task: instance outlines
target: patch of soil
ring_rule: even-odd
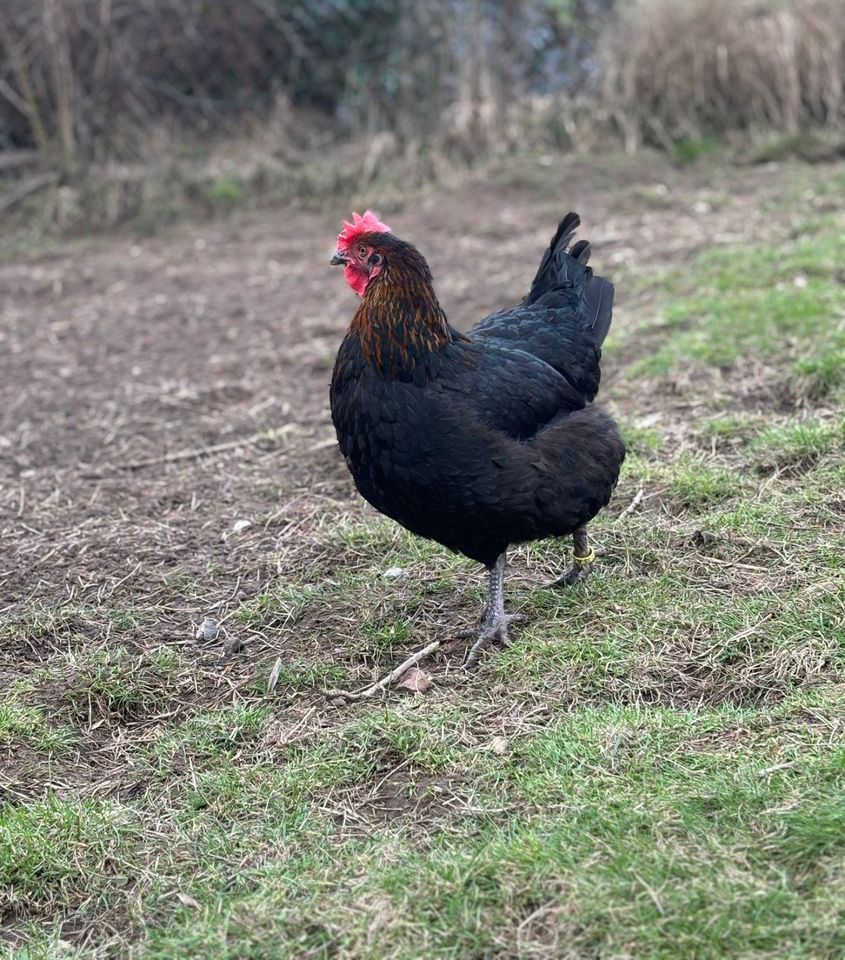
[[[373,822],[390,822],[404,816],[413,817],[417,822],[421,819],[440,819],[453,810],[450,801],[454,799],[455,789],[459,782],[453,779],[422,775],[415,775],[407,771],[397,771],[381,781],[365,801],[362,809]]]
[[[354,823],[354,829],[365,831],[373,825],[389,824],[399,820],[413,821],[416,827],[460,813],[464,806],[461,797],[462,780],[454,775],[427,774],[401,766],[376,779],[374,783],[359,791],[344,804],[346,823]]]

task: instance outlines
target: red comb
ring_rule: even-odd
[[[337,238],[337,248],[342,252],[346,250],[360,234],[371,232],[391,232],[389,227],[378,219],[372,211],[367,210],[362,217],[359,213],[353,213],[353,219],[351,223],[344,220],[344,228]]]

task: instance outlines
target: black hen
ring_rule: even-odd
[[[579,221],[574,213],[564,218],[542,260],[528,295],[520,305],[486,318],[464,336],[450,326],[434,294],[429,268],[422,256],[369,213],[345,226],[333,262],[344,264],[347,281],[363,298],[339,351],[331,387],[331,408],[339,443],[359,491],[372,505],[410,530],[483,563],[490,570],[490,593],[479,635],[468,657],[472,663],[487,644],[508,640],[502,590],[508,544],[554,536],[575,535],[575,565],[561,581],[571,583],[588,570],[595,557],[587,541],[586,524],[608,503],[624,457],[624,446],[612,418],[591,402],[598,389],[601,346],[611,323],[613,286],[586,267],[590,249],[583,241],[566,250]]]

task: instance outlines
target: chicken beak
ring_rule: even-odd
[[[347,258],[339,252],[336,252],[332,257],[330,261],[330,265],[346,265],[347,261]]]

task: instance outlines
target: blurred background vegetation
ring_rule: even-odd
[[[772,160],[787,152],[823,157],[843,151],[841,132],[845,115],[845,8],[844,0],[495,0],[310,0],[3,0],[0,10],[0,216],[34,217],[53,228],[103,227],[154,212],[154,221],[169,220],[190,208],[218,210],[260,194],[302,200],[383,180],[399,186],[436,180],[454,170],[515,151],[661,150],[683,163],[725,148],[744,160]]]

